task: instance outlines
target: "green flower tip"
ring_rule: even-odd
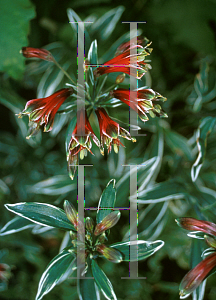
[[[96,225],[94,233],[95,236],[97,236],[107,230],[111,228],[116,225],[117,222],[119,221],[121,213],[119,212],[121,211],[113,211],[104,218],[100,223]]]
[[[96,250],[104,256],[102,257],[104,257],[108,260],[114,263],[119,263],[123,260],[122,258],[122,254],[116,249],[108,247],[105,245],[104,244],[96,246]]]

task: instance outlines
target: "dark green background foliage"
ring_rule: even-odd
[[[166,0],[140,0],[130,1],[126,0],[117,2],[125,8],[111,35],[107,37],[105,32],[96,28],[90,32],[90,41],[97,39],[100,63],[112,57],[116,48],[115,41],[129,31],[129,25],[120,23],[124,21],[147,21],[137,27],[152,43],[153,51],[150,57],[152,69],[142,80],[141,85],[147,85],[168,99],[162,105],[169,117],[168,119],[150,119],[146,124],[140,123],[142,137],[137,137],[137,142],[124,141],[126,148],[120,148],[119,154],[112,153],[103,157],[99,154],[99,150],[93,147],[94,156],[88,154],[83,163],[95,165],[85,169],[86,184],[85,188],[86,206],[97,206],[101,193],[110,179],[116,178],[117,197],[116,206],[129,206],[129,171],[125,164],[143,164],[138,170],[139,230],[140,239],[149,240],[162,239],[166,245],[146,261],[139,262],[139,276],[147,277],[146,280],[120,280],[128,275],[128,263],[124,262],[117,266],[109,262],[99,261],[100,265],[112,283],[118,299],[143,299],[147,300],[162,299],[174,300],[179,299],[178,292],[179,283],[190,267],[191,259],[194,266],[205,244],[201,241],[192,247],[192,241],[182,229],[178,228],[174,221],[176,217],[189,216],[210,221],[216,222],[216,129],[216,0],[184,0],[180,1]],[[29,201],[49,203],[61,207],[65,198],[76,205],[77,189],[77,178],[72,181],[68,178],[65,149],[65,139],[68,122],[72,119],[70,114],[56,116],[54,129],[50,134],[41,133],[35,138],[26,141],[28,118],[19,119],[14,115],[22,110],[28,100],[42,97],[49,87],[53,91],[64,86],[64,81],[54,82],[58,73],[54,68],[52,73],[47,73],[48,62],[28,61],[25,67],[25,59],[18,53],[22,46],[47,47],[72,76],[76,75],[77,66],[76,53],[76,35],[68,22],[67,9],[72,8],[83,20],[89,16],[96,20],[111,9],[116,8],[115,1],[106,0],[56,1],[0,0],[0,85],[0,120],[1,124],[0,151],[1,178],[0,183],[0,228],[14,216],[4,208],[3,204]],[[12,268],[7,290],[1,292],[0,299],[34,299],[40,277],[51,259],[57,255],[64,233],[60,230],[42,232],[38,229],[34,234],[28,229],[14,234],[0,237],[1,257],[0,263],[6,263]],[[68,280],[52,290],[44,299],[78,299],[75,280]],[[125,209],[119,222],[113,229],[109,240],[112,244],[121,240],[128,235],[129,225],[129,213]],[[215,274],[207,280],[205,300],[214,300],[216,296]],[[128,124],[128,107],[123,107],[108,110],[112,116]],[[199,144],[200,158],[198,161],[198,150],[196,139]],[[110,82],[115,81],[116,76],[110,76]],[[95,218],[95,213],[87,213]]]

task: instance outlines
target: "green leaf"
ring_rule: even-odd
[[[138,193],[138,203],[148,204],[149,203],[155,203],[172,200],[179,199],[184,199],[187,197],[187,193],[185,188],[183,184],[171,180],[168,181],[159,183],[154,185],[150,188]]]
[[[187,142],[187,139],[176,132],[168,130],[165,130],[165,138],[166,142],[172,151],[176,154],[180,156],[185,156],[188,160],[192,160],[192,158],[193,158],[191,149]]]
[[[18,217],[14,217],[12,220],[5,224],[5,225],[0,231],[0,236],[8,235],[10,234],[24,230],[28,228],[34,227],[35,225],[30,221],[21,217],[17,216]]]
[[[91,44],[88,54],[88,61],[91,63],[89,64],[95,65],[99,64],[98,63],[97,46],[97,40],[94,40]],[[93,71],[95,68],[94,66]]]
[[[151,242],[140,240],[133,242],[125,242],[113,244],[109,247],[115,248],[123,254],[123,260],[126,261],[137,261],[145,259],[152,255],[157,251],[164,245],[164,241],[159,240],[152,242]],[[130,250],[132,251],[131,256],[130,254]],[[137,253],[137,249],[138,251],[138,256]]]
[[[115,180],[113,179],[111,180],[110,180],[103,192],[101,196],[99,201],[96,219],[97,223],[100,223],[106,216],[112,212],[111,208],[114,208],[116,199],[116,193],[115,184]],[[107,209],[102,209],[105,208]]]
[[[76,189],[77,188],[76,184],[72,184],[71,181],[68,176],[64,175],[57,175],[37,183],[31,186],[28,186],[28,192],[31,193],[49,195],[60,195],[65,194]]]
[[[35,223],[46,226],[50,226],[66,230],[75,230],[73,226],[67,218],[65,212],[61,209],[49,204],[40,203],[34,202],[22,202],[24,203],[9,204],[5,204],[5,207],[10,211],[14,213]]]
[[[207,138],[208,136],[212,131],[214,127],[216,122],[216,118],[214,117],[207,117],[203,119],[202,119],[198,128],[197,133],[197,142],[198,152],[198,156],[192,167],[191,171],[191,175],[192,181],[196,181],[197,178],[199,174],[201,167],[202,167],[205,156],[207,144]]]
[[[97,285],[95,283],[94,279],[87,278],[85,279],[83,278],[82,280],[82,278],[78,280],[78,289],[79,299],[82,300],[100,300],[100,296]],[[87,262],[88,266],[87,273],[86,272],[85,277],[92,277],[92,273],[90,264],[90,260],[89,258]]]
[[[95,260],[92,260],[91,264],[92,272],[94,278],[97,285],[99,289],[107,299],[112,300],[117,300],[117,298],[114,292],[112,285],[110,281],[105,274],[98,265]]]
[[[91,28],[93,31],[92,35],[99,33],[101,40],[105,40],[109,38],[116,26],[116,25],[120,18],[124,10],[124,8],[123,6],[119,6],[111,10],[106,13],[100,18],[95,22],[93,24],[91,27]]]
[[[43,296],[50,292],[61,280],[62,283],[62,277],[65,277],[65,272],[69,276],[72,272],[72,271],[76,269],[76,259],[72,253],[71,250],[64,250],[56,256],[48,265],[40,280],[37,293],[36,300],[39,300],[43,298]]]
[[[1,29],[0,36],[0,71],[6,72],[15,79],[20,79],[23,73],[24,69],[24,58],[19,52],[23,46],[28,46],[28,41],[27,36],[29,32],[29,21],[35,17],[35,12],[34,8],[32,4],[29,0],[10,0],[6,1],[1,1],[0,20]]]
[[[205,232],[198,231],[195,231],[187,233],[188,236],[193,238],[200,239],[204,239],[204,236],[207,235]]]

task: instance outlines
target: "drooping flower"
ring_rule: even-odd
[[[189,296],[202,282],[208,275],[215,266],[216,268],[216,252],[214,252],[202,261],[194,268],[187,273],[182,280],[179,287],[180,291],[180,298],[183,299]]]
[[[26,138],[29,138],[34,135],[37,134],[41,126],[44,125],[44,132],[52,131],[55,115],[60,107],[67,98],[72,94],[73,94],[73,88],[64,88],[45,98],[35,99],[33,99],[27,102],[24,110],[18,114],[19,119],[20,118],[24,115],[28,115],[29,117],[30,135]]]
[[[140,118],[143,122],[148,121],[147,113],[148,113],[153,117],[158,116],[163,117],[167,117],[166,113],[163,111],[160,105],[153,103],[156,101],[167,101],[165,100],[167,99],[151,89],[138,89],[132,92],[129,90],[120,88],[110,92],[110,95],[115,98],[120,100],[129,106],[134,110],[137,111],[138,114]]]
[[[176,220],[176,221],[179,226],[187,230],[191,230],[199,232],[205,232],[204,238],[206,242],[212,249],[211,251],[208,251],[208,256],[195,267],[186,274],[182,280],[179,287],[180,291],[180,298],[183,299],[187,297],[201,284],[203,280],[205,280],[210,273],[216,266],[216,224],[211,222],[200,220],[193,218],[180,218]]]
[[[147,56],[151,53],[152,49],[147,47],[152,43],[148,43],[147,39],[139,37],[138,41],[136,43],[136,39],[132,39],[132,44],[131,42],[127,42],[119,46],[116,53],[117,56],[110,60],[106,62],[101,66],[94,70],[94,75],[97,77],[104,74],[115,72],[122,72],[135,77],[139,79],[144,75],[146,71],[151,68],[149,64],[144,61],[146,56]],[[131,55],[131,49],[136,49],[136,55]],[[133,72],[130,71],[133,70]]]
[[[74,131],[72,132],[72,136],[70,141],[69,143],[67,156],[68,166],[69,176],[70,176],[72,180],[76,171],[76,166],[78,163],[78,155],[80,152],[80,159],[83,159],[86,155],[87,157],[87,150],[92,154],[93,154],[91,150],[92,145],[90,137],[91,136],[95,144],[99,147],[100,147],[100,143],[98,139],[94,133],[92,128],[89,122],[86,111],[82,110],[79,115],[79,121],[76,125]],[[79,135],[82,130],[83,129],[79,127],[83,125],[81,124],[85,124],[85,129],[84,127],[83,135]]]
[[[119,263],[123,260],[122,255],[118,250],[107,246],[103,244],[101,244],[96,246],[96,251],[98,252],[102,255],[108,260],[114,263]]]
[[[29,47],[22,47],[22,50],[20,51],[23,55],[24,57],[29,58],[37,58],[48,61],[53,61],[54,63],[54,58],[50,52],[48,50],[44,49],[35,48]]]
[[[100,150],[103,155],[104,153],[104,143],[107,147],[109,153],[111,150],[111,145],[113,145],[114,149],[114,150],[117,154],[118,152],[119,145],[123,145],[118,138],[120,136],[129,140],[133,140],[131,141],[133,142],[137,141],[129,135],[131,134],[123,128],[119,126],[119,124],[111,119],[106,112],[104,108],[97,108],[96,112],[98,119],[100,130],[101,146]]]
[[[207,234],[212,235],[216,237],[216,224],[212,222],[200,220],[194,219],[196,218],[183,217],[181,218],[176,219],[177,224],[181,227],[187,230],[192,231],[201,231]]]

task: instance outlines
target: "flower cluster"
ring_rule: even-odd
[[[77,110],[77,123],[71,134],[71,138],[68,144],[67,157],[69,176],[73,179],[79,160],[84,158],[88,152],[93,153],[91,150],[92,146],[91,137],[95,144],[99,147],[101,154],[104,155],[104,145],[110,153],[113,145],[114,152],[118,153],[120,145],[124,146],[118,137],[122,137],[133,142],[136,141],[127,130],[123,128],[109,116],[106,110],[106,101],[111,103],[117,99],[126,104],[138,113],[140,119],[144,122],[148,120],[147,113],[152,117],[167,117],[160,105],[154,103],[160,100],[164,101],[167,99],[151,89],[141,88],[131,92],[130,89],[122,89],[117,86],[123,82],[126,74],[134,76],[139,80],[150,67],[145,58],[150,54],[152,50],[149,46],[151,43],[145,38],[139,36],[123,44],[118,47],[114,58],[98,66],[92,71],[91,66],[91,62],[88,62],[88,68],[83,68],[87,72],[85,90],[86,93],[85,110],[81,111]],[[29,119],[30,133],[28,138],[36,134],[42,125],[45,132],[52,130],[55,115],[60,107],[69,96],[72,96],[71,101],[75,102],[76,90],[76,85],[66,71],[62,69],[50,52],[45,49],[37,49],[29,47],[22,47],[22,54],[27,58],[38,58],[52,62],[57,65],[73,83],[71,88],[64,88],[45,98],[35,99],[28,101],[25,108],[18,116],[28,115]],[[98,77],[115,72],[124,72],[117,76],[115,86],[109,89],[108,93],[103,91],[103,85],[107,78],[105,78],[102,85]],[[89,117],[94,110],[97,117],[100,130],[100,142],[95,134],[89,122]]]
[[[196,237],[197,235],[201,238],[205,239],[206,242],[211,248],[204,251],[203,255],[207,255],[207,257],[185,275],[180,284],[180,298],[183,299],[187,297],[201,284],[203,280],[207,278],[207,277],[216,266],[216,224],[211,222],[199,220],[192,218],[180,218],[176,220],[177,224],[187,230],[191,230],[196,231],[189,234],[192,237]]]

